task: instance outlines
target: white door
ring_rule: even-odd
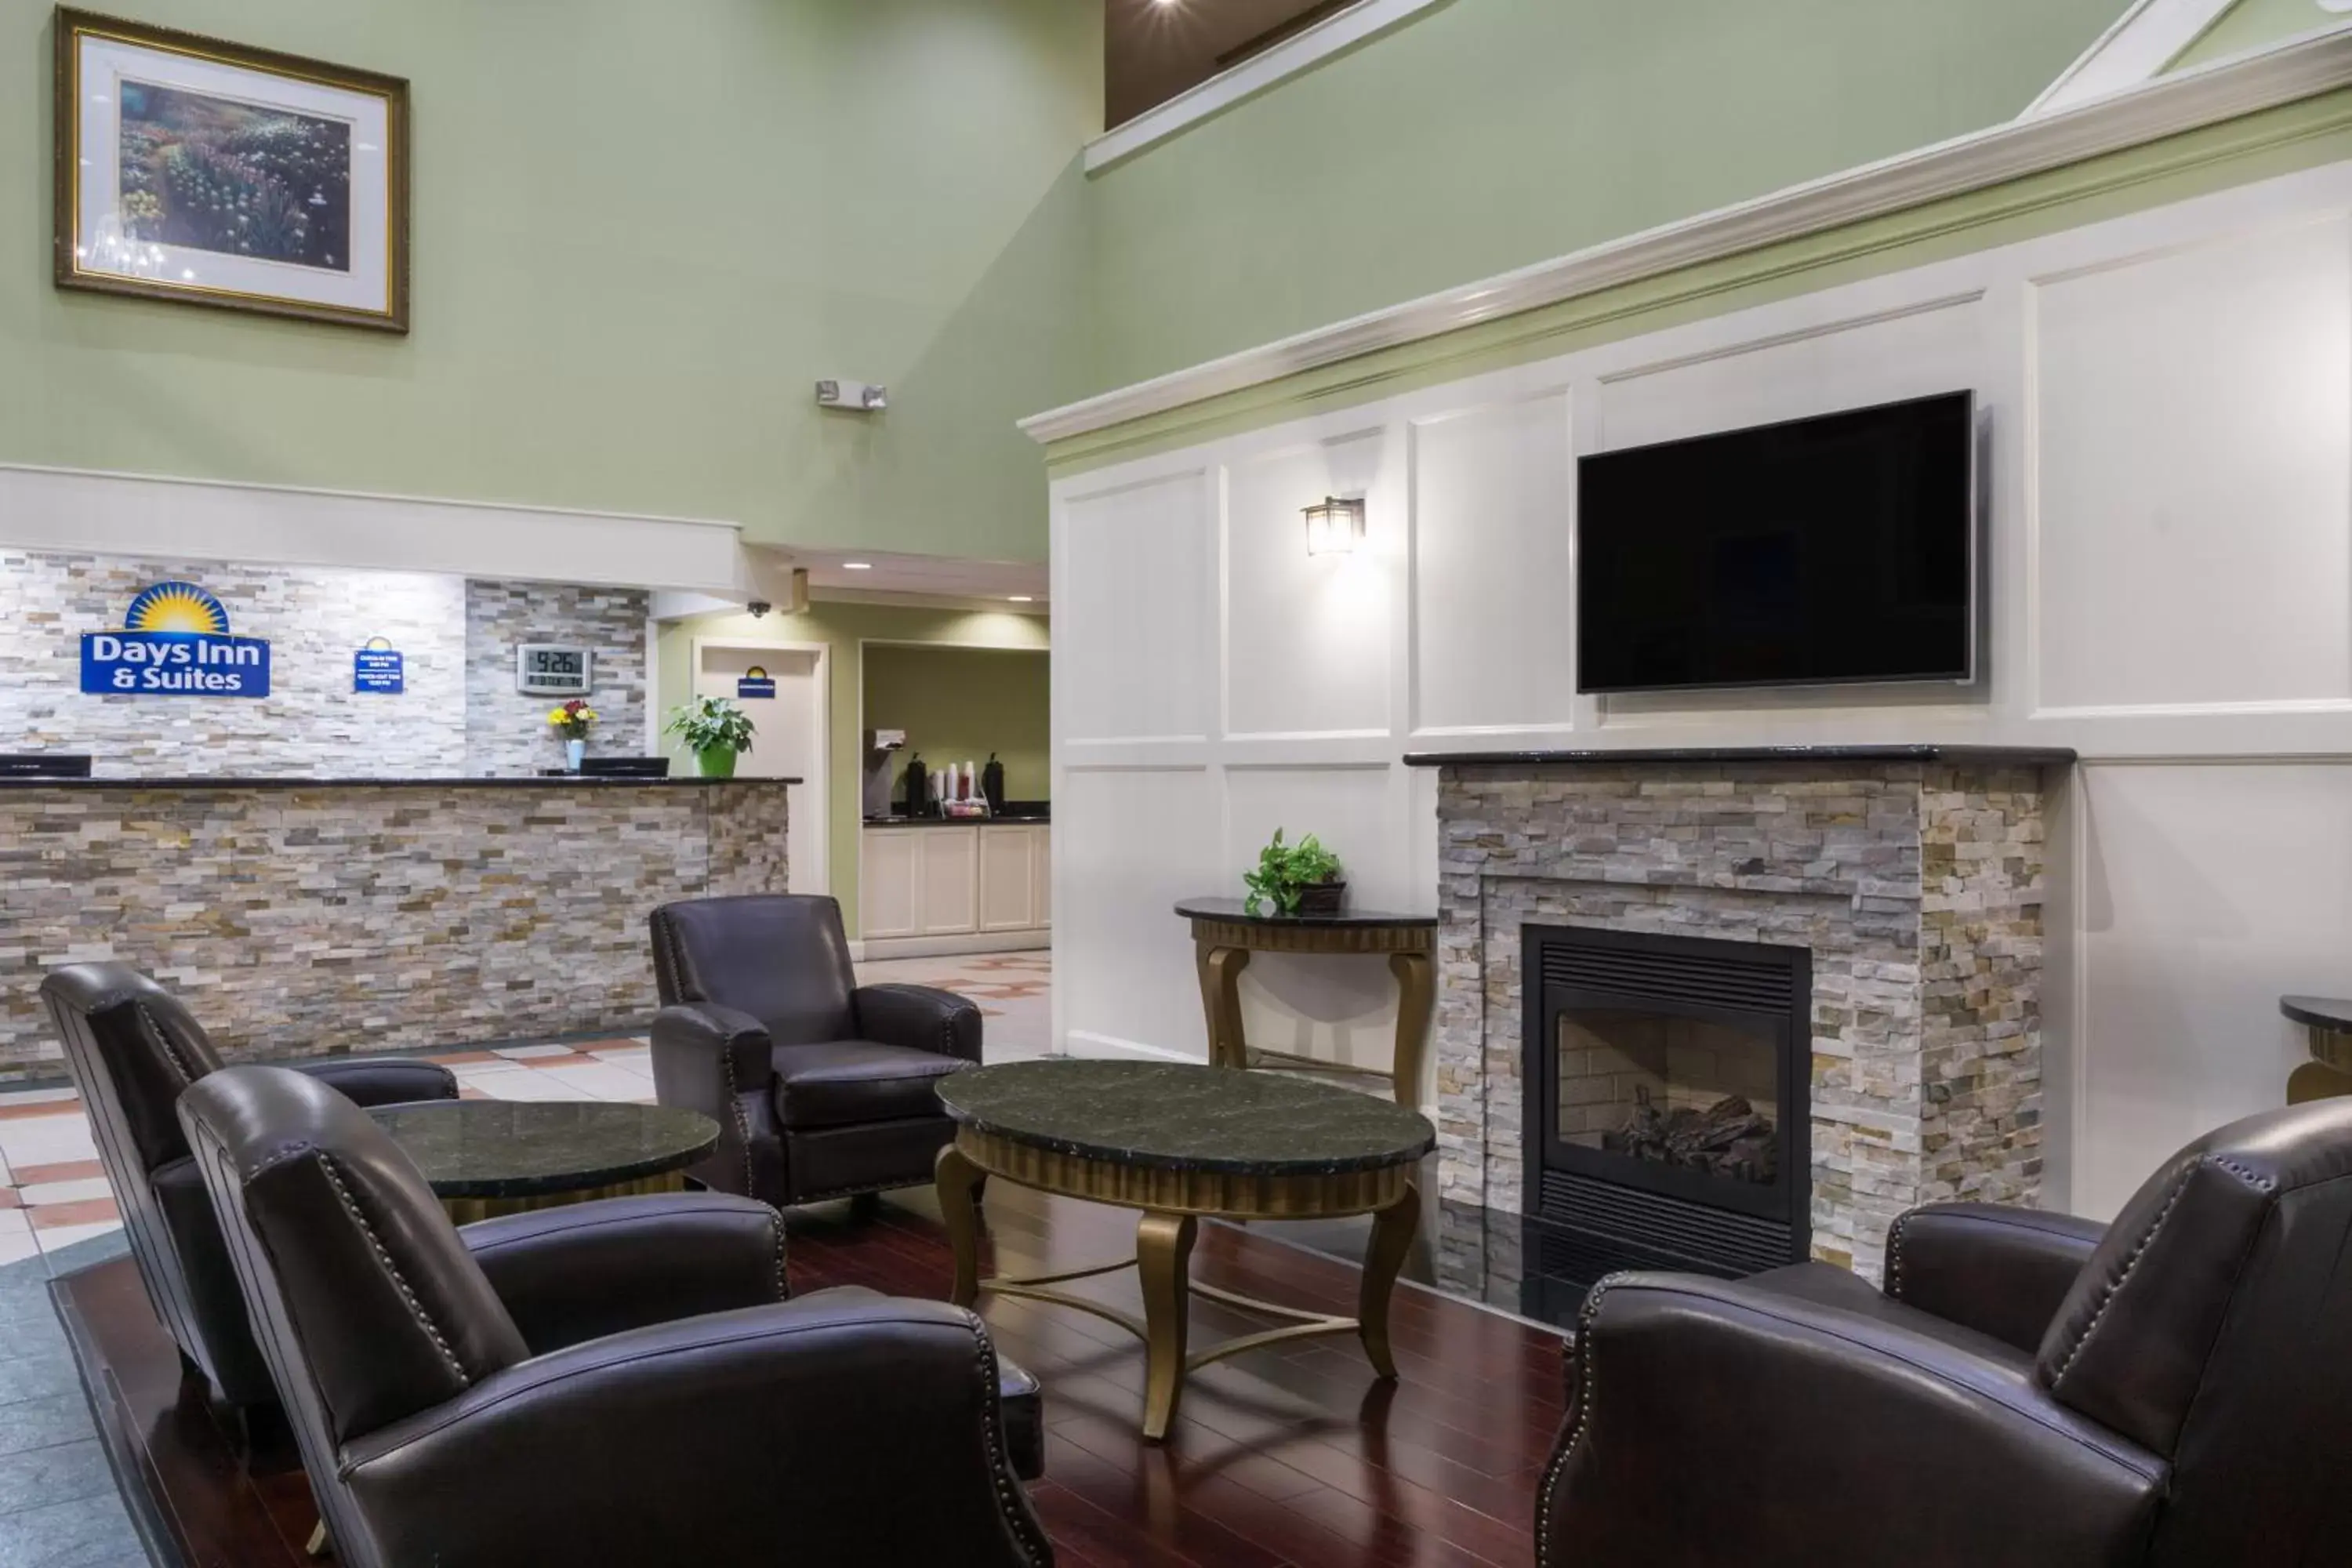
[[[805,781],[791,791],[788,839],[790,892],[828,892],[824,664],[823,657],[814,650],[703,642],[696,647],[695,695],[735,700],[754,724],[753,750],[738,757],[736,773],[741,777],[797,777]],[[774,682],[774,697],[742,697],[741,683],[757,670]]]

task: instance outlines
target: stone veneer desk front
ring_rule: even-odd
[[[117,958],[148,971],[183,995],[232,1061],[497,1041],[642,1026],[656,1006],[646,922],[654,906],[674,899],[785,889],[788,779],[122,779],[0,780],[0,1082],[61,1072],[61,1053],[36,994],[43,974],[64,963]]]

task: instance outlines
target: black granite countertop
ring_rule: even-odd
[[[1321,928],[1368,927],[1393,929],[1433,928],[1439,922],[1435,914],[1416,914],[1343,907],[1339,912],[1330,914],[1308,913],[1287,915],[1272,912],[1255,914],[1248,912],[1245,900],[1227,897],[1207,897],[1183,900],[1174,906],[1176,914],[1184,918],[1248,925]]]
[[[376,1108],[369,1112],[412,1159],[439,1198],[523,1197],[613,1185],[683,1168],[715,1149],[720,1133],[716,1121],[684,1108],[592,1101],[507,1101],[485,1100],[436,1101]]]
[[[931,816],[865,817],[863,823],[864,826],[880,828],[927,828],[1037,826],[1050,826],[1050,813],[1028,814],[1024,813],[986,817],[950,818]]]
[[[1373,1170],[1416,1161],[1435,1146],[1435,1128],[1419,1112],[1346,1089],[1233,1068],[1127,1061],[1055,1059],[971,1068],[938,1080],[939,1098],[956,1122],[1020,1143],[1062,1153],[1157,1169],[1285,1176]]]
[[[497,788],[534,789],[583,787],[599,789],[728,787],[769,784],[796,785],[805,782],[800,777],[712,779],[688,774],[661,778],[568,774],[551,776],[454,777],[297,777],[178,776],[65,778],[0,777],[0,789],[37,790],[152,790],[173,791],[289,790],[383,788],[413,789]]]
[[[1657,763],[1726,763],[1843,762],[1875,763],[1945,763],[1990,767],[2067,766],[2077,761],[2077,753],[2070,748],[1930,743],[1927,744],[1860,744],[1641,749],[1584,749],[1423,752],[1408,752],[1402,760],[1408,766],[1615,765]]]
[[[2284,1016],[2298,1024],[2336,1032],[2352,1032],[2352,1000],[2303,995],[2286,995],[2280,998],[2280,1010]]]

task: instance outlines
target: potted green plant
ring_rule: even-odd
[[[739,754],[751,751],[755,727],[749,716],[730,699],[699,697],[674,710],[665,728],[695,755],[698,775],[707,778],[731,778]]]
[[[1283,831],[1278,828],[1261,854],[1256,868],[1244,874],[1248,894],[1245,907],[1249,915],[1261,915],[1270,902],[1276,913],[1286,916],[1338,914],[1343,904],[1347,887],[1338,858],[1310,834],[1293,844],[1286,844]]]

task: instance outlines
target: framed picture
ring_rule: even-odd
[[[408,328],[408,85],[404,79],[62,7],[56,12],[56,279],[58,286],[172,300],[405,332]]]

